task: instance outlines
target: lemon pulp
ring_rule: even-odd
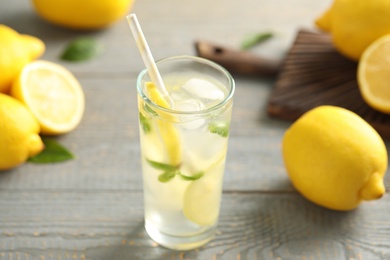
[[[38,120],[41,126],[41,132],[44,134],[61,134],[66,133],[72,130],[80,123],[84,110],[84,94],[81,86],[75,77],[65,67],[51,62],[39,60],[30,63],[25,66],[18,78],[14,83],[11,90],[11,95],[22,101],[31,111]]]
[[[390,91],[389,87],[390,77],[390,35],[386,35],[378,39],[365,50],[359,63],[358,68],[358,80],[359,88],[363,98],[369,105],[375,109],[385,113],[390,113]]]

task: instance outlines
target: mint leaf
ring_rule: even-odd
[[[243,41],[241,45],[241,49],[244,50],[246,50],[250,48],[267,40],[273,36],[274,35],[270,32],[265,32],[267,33],[259,33],[248,35]]]
[[[229,133],[229,127],[228,123],[224,122],[214,122],[209,124],[208,129],[211,133],[214,133],[219,135],[223,137],[228,137]]]
[[[163,173],[158,176],[158,180],[163,183],[165,183],[173,179],[176,175],[176,171],[168,171]]]
[[[177,175],[178,175],[184,180],[188,181],[192,181],[200,179],[204,174],[203,170],[199,172],[190,176],[184,175],[179,171],[180,166],[175,166],[168,164],[157,162],[146,158],[146,160],[153,168],[164,171],[158,176],[158,180],[163,183],[165,183],[171,180]]]
[[[141,125],[144,132],[146,134],[150,133],[152,129],[150,122],[151,121],[147,118],[140,112],[139,115],[140,125]]]
[[[149,105],[145,104],[145,110],[154,116],[158,116],[158,113],[156,112],[151,108],[150,107]]]
[[[53,139],[42,138],[43,144],[44,142],[45,147],[43,151],[37,155],[28,159],[29,162],[36,163],[49,163],[60,162],[73,159],[74,155],[68,150]]]
[[[65,49],[61,56],[62,61],[63,60],[70,61],[82,61],[90,59],[94,57],[103,52],[103,46],[97,42],[97,41],[92,38],[88,37],[80,37],[71,42]]]
[[[178,170],[179,166],[175,166],[173,165],[162,163],[151,160],[150,160],[146,158],[147,161],[153,168],[165,171],[165,172],[169,172]]]
[[[178,176],[179,174],[181,178],[188,181],[192,181],[200,179],[204,174],[204,172],[200,171],[202,172],[199,172],[191,176],[184,175],[180,172],[178,172]]]

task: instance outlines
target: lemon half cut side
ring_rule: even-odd
[[[11,95],[20,100],[28,107],[39,122],[41,126],[41,133],[51,135],[63,134],[75,129],[80,122],[84,112],[85,100],[82,88],[78,81],[69,70],[62,66],[48,61],[39,60],[30,63],[25,66],[17,79],[14,83],[11,90]]]
[[[358,82],[360,91],[363,98],[371,107],[379,111],[389,114],[390,112],[390,90],[389,86],[390,80],[390,35],[387,35],[380,38],[370,45],[364,52],[358,66]]]

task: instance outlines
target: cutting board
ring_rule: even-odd
[[[247,52],[238,51],[200,42],[196,44],[198,55],[215,61],[226,67],[230,72],[251,75],[256,74],[260,76],[275,77],[273,88],[267,106],[267,113],[272,117],[293,121],[299,118],[302,114],[315,107],[322,105],[331,105],[343,107],[358,114],[370,124],[385,138],[390,138],[390,115],[379,112],[368,106],[362,98],[359,91],[356,75],[357,71],[357,63],[346,58],[337,52],[333,46],[329,35],[324,33],[302,29],[298,31],[295,39],[284,60],[279,62],[267,60]]]

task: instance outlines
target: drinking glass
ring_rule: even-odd
[[[199,247],[207,243],[214,237],[220,209],[223,178],[228,145],[229,130],[235,85],[232,76],[224,68],[213,62],[202,58],[190,56],[175,56],[156,62],[157,66],[162,78],[169,97],[163,96],[154,86],[146,70],[141,71],[137,80],[140,135],[144,196],[145,228],[150,237],[159,244],[170,249],[181,250],[187,250]]]

